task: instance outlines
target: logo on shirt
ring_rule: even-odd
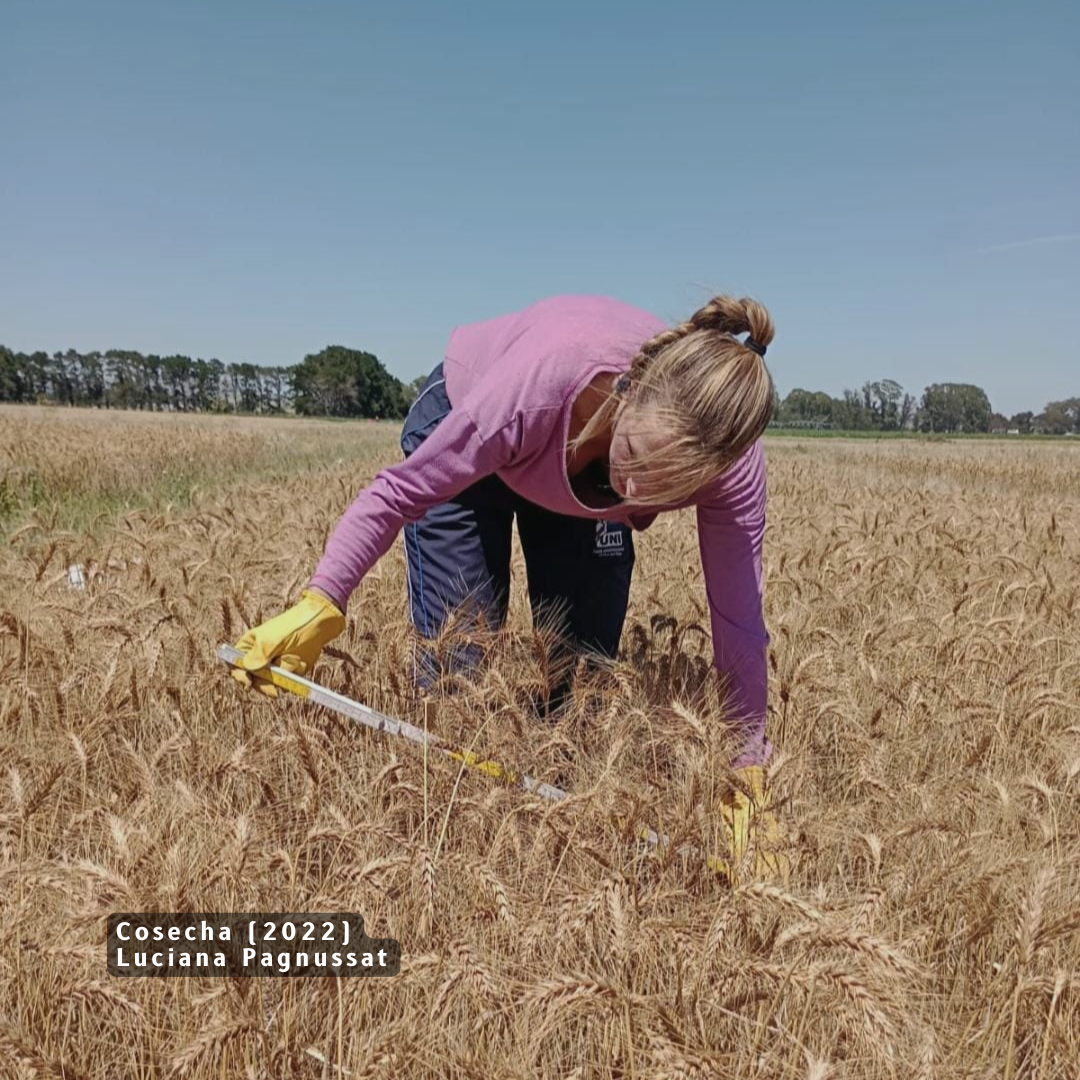
[[[611,525],[607,520],[598,520],[596,524],[594,554],[600,556],[614,556],[621,555],[624,550],[624,533],[619,525]]]

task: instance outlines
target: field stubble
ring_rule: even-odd
[[[212,653],[295,596],[352,493],[398,453],[390,429],[304,424],[304,460],[288,458],[301,426],[291,421],[210,425],[172,418],[96,418],[47,415],[4,465],[47,477],[35,503],[13,507],[0,557],[0,1074],[81,1077],[503,1076],[1053,1077],[1074,1075],[1080,1051],[1080,814],[1080,640],[1080,454],[1072,446],[769,441],[770,518],[766,554],[773,782],[796,865],[789,889],[754,885],[730,892],[692,856],[653,856],[632,841],[635,819],[712,850],[727,773],[692,514],[667,515],[638,538],[638,560],[622,660],[613,671],[581,678],[571,713],[553,727],[530,717],[529,695],[545,685],[546,643],[529,625],[518,545],[511,616],[476,684],[451,687],[427,715],[433,730],[577,792],[556,807],[435,761],[296,701],[241,694]],[[402,941],[402,976],[385,980],[110,980],[104,971],[104,922],[110,911],[362,911],[370,934]],[[318,679],[379,709],[423,722],[406,677],[411,660],[402,551],[397,543],[352,598],[347,630],[320,666]],[[64,507],[94,475],[125,470],[125,444],[154,466],[124,481],[148,508],[81,518]],[[161,477],[209,447],[244,480],[193,491],[172,507],[159,501]],[[257,447],[270,445],[281,469],[240,468]],[[87,589],[68,588],[68,564],[87,566]],[[20,413],[0,417],[14,443]]]

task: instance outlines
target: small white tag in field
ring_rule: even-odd
[[[312,1045],[311,1047],[306,1048],[305,1053],[328,1068],[333,1069],[342,1075],[347,1076],[352,1075],[351,1070],[340,1066],[333,1065],[322,1052]]]
[[[85,568],[80,564],[71,564],[68,569],[68,583],[70,588],[81,590],[86,588]]]

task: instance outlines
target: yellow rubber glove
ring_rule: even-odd
[[[341,633],[345,626],[345,619],[342,613],[330,600],[311,590],[303,590],[301,601],[280,614],[248,631],[236,643],[235,648],[246,654],[232,672],[233,679],[270,697],[278,697],[278,689],[264,678],[259,678],[257,673],[272,664],[292,674],[304,675],[311,671],[324,646]]]
[[[748,766],[734,771],[744,791],[735,787],[723,801],[721,812],[726,828],[729,857],[720,861],[720,868],[734,888],[753,882],[779,881],[787,885],[790,873],[790,863],[786,854],[780,850],[782,839],[772,805],[771,793],[765,788],[765,769],[761,766]]]

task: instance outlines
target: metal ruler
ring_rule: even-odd
[[[298,675],[291,674],[272,664],[257,676],[266,678],[278,688],[322,706],[377,731],[414,742],[492,778],[512,784],[551,802],[558,802],[568,797],[569,792],[524,774],[518,774],[469,750],[456,747],[414,725],[382,713]],[[636,836],[654,848],[670,846],[669,837],[643,826],[636,829]],[[239,666],[243,653],[231,646],[223,644],[217,647],[217,657],[232,666]],[[725,859],[709,857],[706,861],[709,869],[727,874],[727,864]],[[678,853],[691,852],[693,848],[683,845]]]

